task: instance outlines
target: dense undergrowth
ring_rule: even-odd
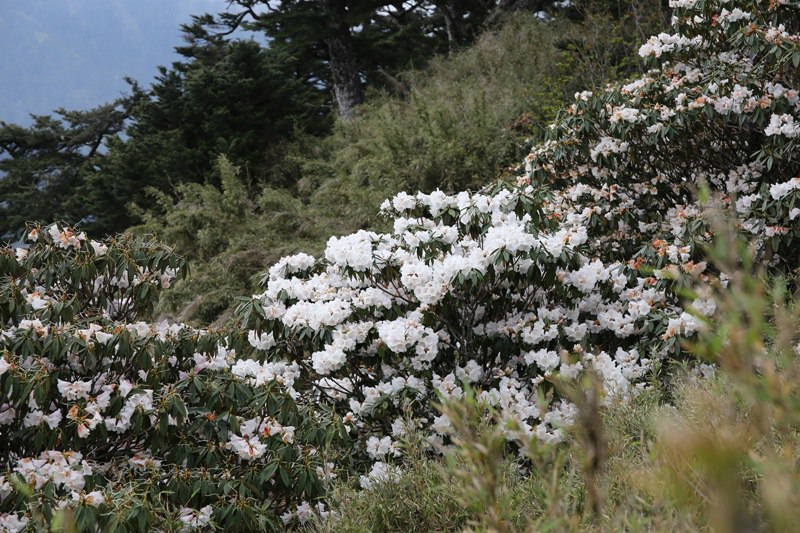
[[[329,498],[336,521],[320,521],[320,516],[308,516],[314,531],[404,531],[412,524],[431,531],[700,531],[792,531],[800,516],[797,505],[800,494],[800,473],[797,468],[799,400],[798,391],[800,310],[795,294],[787,292],[786,278],[773,278],[752,261],[752,248],[723,220],[715,247],[708,252],[711,259],[728,271],[736,272],[728,287],[715,292],[718,311],[707,330],[685,347],[704,364],[671,363],[669,382],[653,381],[649,390],[628,401],[599,405],[591,395],[597,388],[591,377],[571,392],[580,410],[566,442],[553,447],[532,439],[523,448],[522,458],[509,452],[504,435],[506,426],[486,422],[485,409],[470,393],[460,402],[445,403],[441,409],[455,422],[454,446],[445,451],[445,461],[419,452],[424,447],[417,435],[410,434],[401,442],[409,461],[403,472],[364,491],[351,479],[336,483]]]

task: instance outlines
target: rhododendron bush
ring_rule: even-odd
[[[575,408],[559,395],[552,378],[573,379],[590,369],[601,378],[607,399],[624,398],[642,388],[667,356],[681,354],[680,338],[692,336],[716,310],[707,288],[726,285],[726,273],[711,271],[703,257],[703,245],[713,237],[696,193],[702,188],[732,213],[757,250],[758,257],[776,271],[790,272],[798,266],[800,163],[798,156],[800,97],[797,91],[800,74],[800,13],[796,2],[675,1],[674,34],[655,35],[640,48],[640,55],[650,60],[652,69],[640,78],[595,94],[583,92],[550,129],[546,142],[532,150],[514,183],[498,183],[477,194],[400,193],[381,207],[393,221],[393,231],[383,234],[365,231],[329,241],[324,257],[318,260],[302,254],[284,259],[269,271],[265,292],[243,309],[249,326],[256,328],[274,357],[292,356],[319,394],[341,413],[372,463],[371,477],[390,477],[398,439],[411,429],[423,432],[434,442],[446,441],[451,423],[433,407],[440,398],[460,398],[466,382],[509,423],[509,438],[530,435],[549,441],[561,440],[563,427],[571,422]],[[697,290],[688,303],[680,297],[689,286]]]
[[[295,403],[294,379],[300,374],[298,365],[267,362],[253,349],[245,333],[233,327],[225,331],[203,331],[180,325],[139,321],[186,265],[163,245],[125,237],[97,243],[67,227],[30,228],[27,247],[0,253],[0,389],[3,395],[0,408],[0,529],[19,530],[27,524],[39,528],[60,513],[81,529],[139,530],[170,525],[180,530],[214,526],[252,530],[278,526],[294,500],[311,499],[321,494],[322,451],[336,434],[336,427]]]
[[[127,239],[93,242],[65,227],[32,228],[28,248],[2,254],[0,401],[2,526],[11,529],[49,519],[58,509],[70,510],[87,524],[121,520],[130,527],[167,520],[184,527],[250,527],[302,522],[311,513],[325,481],[346,465],[328,459],[336,438],[347,432],[363,487],[394,474],[403,457],[398,441],[413,430],[435,445],[448,442],[452,422],[435,408],[438,401],[461,397],[467,385],[506,423],[508,439],[561,440],[577,409],[559,393],[558,381],[576,379],[590,371],[600,378],[607,401],[626,399],[648,385],[668,356],[682,356],[680,339],[694,335],[716,311],[710,287],[725,287],[728,276],[707,266],[702,248],[714,238],[697,191],[731,214],[752,243],[758,258],[776,273],[790,273],[800,267],[800,162],[797,155],[800,138],[800,11],[796,2],[674,0],[674,33],[652,37],[639,50],[653,68],[640,78],[595,94],[582,92],[518,169],[515,181],[498,182],[477,193],[400,193],[380,207],[394,226],[386,234],[367,231],[330,239],[323,258],[298,253],[269,268],[264,292],[242,303],[232,324],[222,331],[202,331],[183,326],[136,322],[184,265],[159,245]]]

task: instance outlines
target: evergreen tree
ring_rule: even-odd
[[[74,223],[83,222],[84,226],[98,232],[113,231],[127,226],[129,221],[119,209],[119,201],[107,192],[92,190],[92,182],[107,169],[108,159],[107,148],[124,128],[133,98],[124,98],[87,111],[70,111],[58,108],[53,115],[34,116],[34,122],[29,128],[0,121],[0,233],[0,240],[16,240],[27,221],[65,220]]]
[[[399,86],[392,74],[411,65],[422,63],[435,53],[447,52],[471,41],[499,9],[512,8],[510,4],[498,5],[492,0],[413,2],[374,0],[284,0],[280,2],[269,2],[262,0],[233,0],[229,5],[229,10],[216,16],[207,15],[195,18],[195,25],[204,26],[224,36],[240,28],[265,33],[270,42],[270,47],[289,52],[297,61],[296,68],[299,78],[320,84],[329,90],[340,118],[348,121],[354,108],[363,101],[365,86]]]
[[[262,177],[278,159],[281,145],[292,138],[296,130],[319,134],[327,130],[329,111],[320,90],[295,78],[288,59],[282,53],[249,40],[229,40],[189,33],[188,45],[179,49],[186,59],[175,63],[169,68],[162,67],[154,85],[146,93],[134,85],[134,90],[142,95],[132,113],[132,124],[126,131],[127,140],[116,143],[112,150],[112,176],[135,188],[130,195],[136,202],[148,204],[141,194],[134,194],[145,185],[167,190],[173,183],[217,181],[212,169],[217,156],[224,153],[233,162],[246,168],[250,175]]]
[[[26,221],[44,222],[61,219],[97,235],[121,232],[137,220],[130,208],[133,204],[146,209],[154,203],[149,187],[171,192],[173,185],[184,182],[218,183],[213,163],[221,153],[253,175],[262,179],[280,158],[281,150],[297,130],[320,135],[330,127],[330,110],[326,102],[326,91],[313,83],[298,78],[293,66],[296,61],[282,50],[263,47],[253,40],[233,40],[209,34],[199,26],[185,28],[187,44],[178,49],[184,58],[168,68],[162,67],[154,85],[146,90],[130,79],[131,95],[88,111],[57,110],[52,116],[36,116],[30,128],[0,122],[0,239],[15,241]],[[271,181],[273,185],[286,186],[290,183]]]

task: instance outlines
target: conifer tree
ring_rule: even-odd
[[[130,222],[119,209],[119,201],[107,192],[91,191],[90,183],[107,168],[107,144],[122,131],[132,103],[132,98],[123,98],[86,111],[56,110],[53,115],[38,115],[31,126],[27,127],[0,122],[0,199],[0,239],[12,241],[18,237],[27,220],[42,220],[63,219],[75,223],[81,222],[99,232],[125,227]]]

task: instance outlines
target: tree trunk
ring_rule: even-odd
[[[442,14],[443,18],[444,18],[448,41],[448,54],[452,54],[460,43],[460,36],[454,15],[449,5],[445,2],[437,2],[435,4]]]
[[[352,116],[353,108],[364,101],[364,93],[349,27],[346,20],[346,10],[343,2],[335,0],[322,0],[322,4],[328,19],[329,27],[329,34],[326,41],[329,51],[334,97],[340,118],[344,121],[348,121]]]

